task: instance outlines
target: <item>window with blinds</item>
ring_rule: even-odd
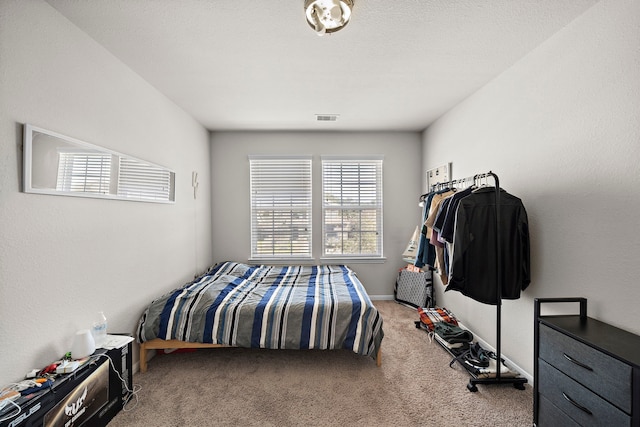
[[[382,159],[358,159],[326,157],[322,158],[323,234],[323,257],[382,257]]]
[[[251,234],[251,258],[310,258],[312,254],[312,183],[311,177],[312,165],[310,157],[298,158],[269,158],[250,156]]]
[[[56,191],[75,192],[97,194],[109,194],[110,186],[111,162],[112,155],[80,150],[78,151],[60,151],[58,159],[58,171],[56,183]]]
[[[127,157],[120,157],[119,165],[117,193],[119,197],[141,200],[168,201],[174,200],[173,193],[173,174],[169,170]]]

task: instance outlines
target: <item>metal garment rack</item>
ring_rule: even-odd
[[[521,390],[525,389],[524,384],[527,383],[527,379],[522,377],[502,377],[501,372],[502,361],[501,354],[501,317],[502,295],[502,274],[501,276],[502,264],[500,217],[501,213],[500,204],[500,185],[498,176],[489,170],[489,172],[475,175],[470,177],[460,179],[434,185],[432,191],[458,185],[463,185],[468,186],[469,182],[475,185],[481,184],[486,185],[489,177],[493,179],[495,187],[496,241],[496,295],[497,299],[496,308],[496,361],[497,369],[495,378],[479,378],[470,371],[468,371],[471,377],[467,386],[468,390],[472,392],[478,391],[476,384],[513,384],[514,387]],[[463,361],[459,360],[457,361],[466,369]]]
[[[497,299],[496,310],[496,355],[497,369],[495,378],[471,378],[467,386],[468,389],[473,392],[477,391],[476,384],[492,384],[509,383],[514,385],[517,389],[524,390],[524,385],[527,381],[527,378],[517,377],[508,377],[506,378],[501,376],[501,317],[502,295],[502,261],[500,219],[501,212],[500,205],[500,185],[498,176],[490,171],[488,173],[474,176],[474,181],[485,179],[489,176],[493,178],[495,185],[495,202],[496,224],[496,295]]]
[[[426,193],[420,196],[420,202],[424,202],[429,194],[439,190],[443,190],[447,188],[458,188],[456,187],[464,188],[477,183],[482,177],[486,178],[487,174],[483,174],[482,176],[478,175],[473,176],[460,179],[443,182],[439,182],[432,185],[428,193]]]

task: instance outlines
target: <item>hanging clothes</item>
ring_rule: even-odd
[[[432,208],[429,216],[426,222],[428,229],[429,242],[435,251],[435,262],[434,267],[438,272],[442,282],[446,285],[448,281],[448,277],[444,257],[444,243],[439,239],[440,223],[439,219],[443,218],[448,208],[449,202],[456,193],[455,190],[449,190],[439,195],[442,196],[432,201]]]
[[[452,246],[450,256],[449,282],[445,291],[455,290],[482,303],[497,305],[499,301],[497,293],[497,235],[500,235],[501,265],[500,271],[501,299],[517,299],[530,282],[530,244],[527,213],[520,199],[500,189],[500,215],[499,234],[496,225],[495,187],[483,187],[473,191],[466,197],[460,199],[456,212]]]
[[[455,190],[451,189],[446,189],[435,194],[432,199],[428,217],[425,222],[427,227],[427,236],[431,237],[433,227],[437,215],[440,210],[440,206],[445,199],[454,194],[455,194]]]
[[[444,285],[448,285],[449,267],[449,255],[451,250],[450,245],[453,240],[453,224],[455,220],[455,214],[459,200],[470,194],[474,187],[468,187],[453,194],[443,200],[433,225],[434,229],[430,242],[435,247],[436,253],[436,264],[441,280]]]
[[[448,188],[438,190],[434,190],[424,196],[423,221],[417,259],[415,265],[419,267],[427,266],[431,269],[435,269],[436,253],[435,248],[428,244],[431,234],[431,224],[429,224],[429,218],[437,212],[437,208],[438,202],[433,201],[439,201],[444,197],[443,194],[450,194],[453,192]]]
[[[442,241],[453,243],[455,218],[458,205],[460,200],[472,194],[474,187],[469,187],[456,193],[450,200],[440,228],[440,237]]]
[[[426,226],[424,223],[429,213],[429,209],[431,200],[435,193],[432,192],[425,195],[423,195],[421,199],[424,204],[423,209],[422,220],[422,224],[419,239],[418,251],[414,265],[421,268],[428,264],[428,247],[426,235]]]

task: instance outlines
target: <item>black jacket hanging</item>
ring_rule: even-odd
[[[476,190],[468,196],[460,200],[456,214],[453,246],[451,253],[449,282],[445,291],[456,290],[480,302],[494,305],[498,304],[497,283],[497,260],[496,235],[500,235],[501,255],[501,299],[517,299],[530,282],[530,246],[527,214],[521,200],[501,189],[500,194],[500,230],[496,230],[495,187],[484,187]]]

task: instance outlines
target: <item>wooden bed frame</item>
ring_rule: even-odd
[[[220,344],[212,344],[188,342],[177,340],[165,340],[158,338],[141,343],[139,352],[140,360],[140,372],[143,373],[147,371],[147,350],[169,349],[188,348],[216,348],[229,347],[231,346]],[[379,368],[382,362],[381,347],[380,347],[376,355],[376,364]]]

